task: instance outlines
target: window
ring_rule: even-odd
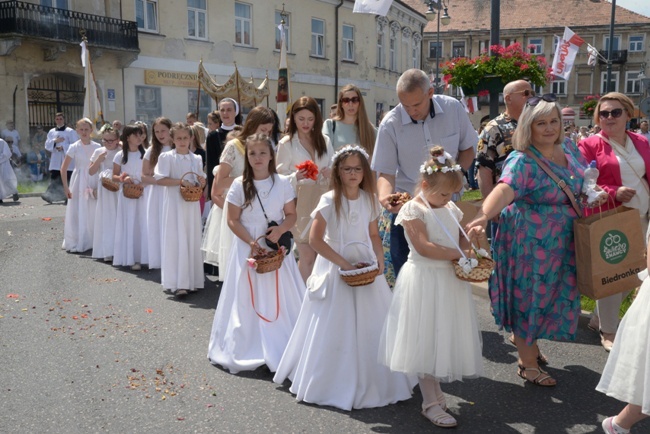
[[[626,72],[626,94],[641,94],[641,81],[639,78],[639,72]]]
[[[200,122],[206,123],[208,114],[212,109],[212,99],[210,95],[205,92],[201,92],[200,97],[200,101],[198,105],[199,110],[198,117]],[[197,109],[197,103],[198,91],[195,89],[191,90],[188,90],[188,108],[187,112],[196,113]]]
[[[280,51],[281,47],[281,36],[279,27],[281,23],[282,19],[281,12],[276,10],[275,13],[275,49]],[[287,14],[285,18],[284,31],[285,42],[286,46],[287,52],[291,52],[290,41],[290,35],[289,31],[290,27],[290,16]]]
[[[552,53],[550,54],[554,55],[557,51],[557,46],[559,45],[560,41],[561,38],[559,36],[555,35],[553,37],[553,46]]]
[[[325,119],[329,117],[329,109],[326,113],[325,108],[325,99],[321,98],[314,98],[318,105],[321,112],[322,118]]]
[[[553,80],[551,84],[551,93],[553,93],[557,95],[566,95],[566,90],[567,84],[566,80]]]
[[[350,61],[354,61],[354,27],[349,25],[342,25],[342,39],[343,44],[342,51],[342,60]]]
[[[479,52],[480,54],[487,53],[489,52],[490,42],[490,40],[481,40],[483,41],[479,41]]]
[[[414,39],[412,45],[412,68],[419,68],[421,67],[420,62],[420,40],[418,39]]]
[[[237,45],[252,46],[252,10],[251,5],[238,2],[235,2],[235,42]]]
[[[389,53],[390,59],[389,57],[390,62],[389,69],[392,71],[397,71],[397,35],[391,31],[389,44]]]
[[[323,20],[312,18],[311,23],[312,38],[311,43],[311,55],[317,57],[325,57],[324,49],[325,45],[325,23]]]
[[[607,72],[603,71],[601,74],[601,78],[600,93],[604,94],[610,91],[606,85],[607,79]],[[618,91],[619,71],[612,71],[611,80],[612,80],[611,91]]]
[[[145,122],[150,125],[158,117],[162,116],[161,91],[160,87],[135,86],[136,96],[136,120]]]
[[[384,68],[385,63],[384,44],[385,35],[383,29],[378,29],[377,34],[377,51],[376,55],[377,57],[376,66],[379,68]]]
[[[188,37],[202,39],[206,39],[206,21],[207,7],[206,0],[187,0],[188,12]]]
[[[530,49],[530,53],[533,54],[543,54],[543,38],[529,38],[528,47]]]
[[[465,57],[465,45],[466,47],[465,41],[453,41],[452,44],[452,50],[451,57]]]
[[[136,21],[138,26],[138,30],[141,30],[151,32],[158,32],[157,15],[157,0],[135,0],[136,12]]]
[[[438,42],[434,41],[430,41],[429,44],[429,58],[438,58],[441,56],[442,52],[443,44],[441,40],[438,44]]]
[[[640,52],[644,51],[644,35],[630,35],[629,40],[629,51],[632,52]]]
[[[615,35],[613,41],[613,45],[612,50],[620,50],[621,44],[621,36],[619,35]],[[609,35],[603,37],[604,44],[603,47],[603,51],[605,51],[609,50]]]
[[[69,8],[68,4],[68,0],[41,0],[40,3],[42,6],[51,7],[55,8],[68,10]]]

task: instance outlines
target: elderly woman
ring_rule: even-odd
[[[616,92],[610,92],[601,97],[594,111],[594,123],[602,128],[600,132],[580,142],[579,148],[587,162],[596,161],[600,173],[597,184],[610,195],[611,200],[603,206],[601,210],[607,210],[616,206],[623,205],[639,210],[642,229],[644,235],[648,227],[650,204],[650,193],[647,176],[650,171],[650,147],[647,139],[641,135],[626,130],[626,126],[634,112],[634,104],[626,95]],[[620,304],[627,295],[627,291],[598,300],[596,313],[590,322],[589,328],[600,331],[602,345],[606,351],[610,351],[618,328]],[[593,212],[600,212],[598,208]]]
[[[537,161],[541,161],[576,194],[581,190],[584,167],[584,162],[576,149],[565,143],[560,109],[553,94],[528,99],[512,139],[514,151],[508,156],[497,185],[485,200],[476,218],[467,227],[474,232],[500,213],[500,223],[493,244],[496,265],[489,281],[489,290],[493,314],[498,327],[513,332],[518,354],[518,375],[527,381],[540,386],[554,386],[557,382],[538,365],[545,362],[537,345],[538,339],[566,341],[575,339],[580,309],[580,297],[577,289],[573,234],[573,220],[578,217],[567,195],[540,166]]]

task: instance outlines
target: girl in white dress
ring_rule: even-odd
[[[185,123],[175,123],[170,131],[175,149],[161,154],[155,169],[155,175],[158,185],[164,186],[162,228],[161,282],[164,289],[170,291],[180,297],[204,287],[204,280],[201,249],[201,218],[199,201],[189,202],[183,199],[180,192],[180,185],[190,186],[197,185],[205,186],[206,181],[201,157],[189,151],[192,138],[192,128]],[[192,174],[182,177],[189,172],[195,172]]]
[[[281,139],[277,149],[278,173],[288,175],[297,193],[297,220],[296,225],[292,230],[299,256],[299,267],[302,278],[305,282],[312,271],[316,257],[316,252],[310,247],[306,228],[309,223],[311,214],[318,203],[321,195],[329,189],[330,166],[333,150],[328,137],[322,134],[323,121],[318,103],[312,98],[304,96],[300,98],[292,104],[288,135]],[[318,165],[318,176],[316,180],[308,179],[306,170],[299,170],[295,167],[308,160]]]
[[[61,173],[66,173],[70,164],[74,161],[74,169],[68,186],[67,177],[62,175],[62,180],[64,191],[68,200],[65,219],[63,249],[69,252],[84,252],[92,248],[93,242],[93,235],[96,205],[97,183],[97,175],[90,175],[89,170],[92,155],[96,149],[100,148],[99,144],[90,139],[94,128],[92,121],[86,118],[81,118],[76,125],[76,129],[79,139],[69,147],[61,167]]]
[[[457,246],[468,248],[468,243],[459,242],[460,229],[457,223],[462,217],[462,211],[449,199],[463,186],[462,170],[439,145],[431,150],[432,158],[423,164],[420,170],[422,174],[416,197],[402,206],[394,223],[404,225],[410,252],[407,261],[397,277],[393,300],[384,327],[379,348],[379,360],[395,371],[418,375],[420,388],[423,396],[422,415],[441,428],[457,426],[456,420],[446,412],[447,404],[439,383],[479,377],[483,369],[480,337],[470,284],[456,278],[451,261],[462,257]]]
[[[412,389],[416,382],[401,373],[393,372],[376,360],[382,326],[390,305],[392,294],[383,274],[384,265],[383,250],[379,236],[377,221],[380,211],[376,196],[376,189],[366,151],[358,146],[344,146],[334,155],[332,170],[332,190],[322,195],[312,215],[314,219],[310,232],[310,244],[318,254],[313,272],[308,281],[308,295],[304,297],[300,315],[274,378],[275,383],[282,384],[287,377],[293,382],[290,389],[299,401],[332,406],[346,410],[379,407],[410,398]],[[350,287],[340,278],[339,270],[355,270],[358,261],[377,262],[379,273],[373,283],[360,287]]]
[[[270,135],[273,129],[274,117],[272,110],[266,107],[258,106],[250,111],[242,130],[232,140],[228,141],[222,152],[211,191],[211,196],[213,203],[208,220],[202,245],[202,249],[206,255],[205,261],[219,267],[219,281],[224,282],[233,239],[233,234],[226,219],[228,205],[225,198],[234,179],[242,175],[244,171],[245,159],[244,143],[247,137],[256,134]]]
[[[138,199],[126,198],[121,190],[118,196],[113,265],[118,266],[130,266],[132,270],[137,271],[141,269],[141,264],[148,264],[147,226],[146,217],[146,186],[145,191]],[[113,161],[113,180],[125,184],[134,183],[139,185],[142,181],[142,161],[145,151],[143,144],[144,138],[142,129],[137,125],[126,125],[123,130],[121,138],[123,149],[116,154]]]
[[[18,200],[17,182],[17,178],[10,162],[12,154],[11,148],[4,140],[0,138],[0,203],[2,203],[4,198],[10,196],[14,196],[14,201]]]
[[[153,133],[151,143],[153,145],[146,149],[142,163],[142,183],[149,185],[146,206],[147,233],[149,269],[156,269],[161,267],[161,251],[163,204],[163,197],[165,188],[161,185],[157,185],[154,175],[154,169],[161,154],[170,151],[173,147],[173,143],[170,132],[172,127],[172,123],[170,119],[163,117],[159,117],[154,122],[152,126]]]
[[[214,319],[209,346],[208,358],[214,365],[220,365],[233,373],[245,370],[253,370],[265,364],[273,373],[277,368],[298,316],[305,288],[293,255],[286,253],[281,266],[278,270],[261,274],[254,270],[247,259],[267,248],[263,238],[256,240],[265,234],[271,242],[275,242],[295,224],[295,195],[288,179],[276,173],[276,166],[271,140],[267,135],[257,134],[246,139],[247,158],[243,176],[235,179],[227,195],[228,209],[228,223],[235,235],[225,280],[222,287]],[[277,222],[278,226],[268,227],[266,215],[269,221]]]
[[[650,247],[647,251],[648,262],[647,269],[639,273],[639,277],[643,282],[636,298],[624,316],[619,326],[614,343],[596,390],[624,402],[628,403],[618,415],[606,418],[602,423],[603,430],[609,434],[624,434],[629,433],[632,426],[650,415],[650,315],[650,278],[647,273],[650,268]]]
[[[113,254],[115,234],[115,224],[117,212],[118,192],[111,191],[99,185],[97,189],[97,201],[96,218],[94,222],[93,245],[92,257],[109,262],[113,261]],[[113,160],[115,156],[121,149],[119,138],[117,133],[108,123],[101,129],[103,147],[96,149],[91,158],[92,163],[88,170],[90,175],[98,174],[99,178],[105,177],[111,179],[113,174]]]

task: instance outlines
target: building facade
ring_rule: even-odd
[[[568,2],[557,0],[542,2],[532,2],[524,0],[501,1],[500,25],[500,41],[505,46],[518,41],[532,53],[543,55],[550,66],[553,60],[558,36],[562,36],[566,25],[606,58],[609,39],[612,4],[603,0],[588,0]],[[436,61],[443,63],[457,57],[474,57],[489,48],[490,34],[490,2],[481,0],[444,0],[451,20],[448,25],[440,25],[440,45],[437,36],[437,18],[425,27],[423,45],[423,69],[429,71],[435,81]],[[634,101],[637,107],[646,92],[641,85],[641,79],[650,73],[647,67],[650,59],[647,48],[650,32],[650,18],[635,13],[621,7],[616,7],[615,14],[612,78],[614,90],[624,93]],[[575,121],[576,125],[587,125],[593,122],[580,114],[580,107],[586,96],[606,94],[606,63],[601,61],[592,67],[587,65],[588,53],[583,44],[568,80],[555,79],[542,88],[535,89],[539,93],[555,93],[561,106],[572,108],[576,114]],[[480,111],[472,115],[473,125],[478,126],[481,118],[489,113],[488,101],[487,97],[479,99]],[[408,4],[422,12],[427,11],[423,0],[404,0]],[[459,91],[451,87],[444,92],[459,97]],[[649,117],[650,113],[636,113],[635,117]],[[438,81],[444,84],[441,74]]]
[[[338,88],[352,82],[362,90],[372,122],[398,103],[394,86],[401,72],[422,62],[422,32],[427,22],[423,14],[400,0],[395,0],[387,17],[352,13],[354,0],[246,0],[90,0],[33,0],[21,2],[0,2],[0,76],[0,90],[5,97],[0,102],[0,123],[13,118],[22,137],[28,137],[38,125],[52,126],[56,111],[64,111],[70,124],[80,117],[83,100],[83,70],[81,66],[79,45],[83,32],[87,38],[105,120],[140,120],[149,122],[161,115],[183,121],[186,114],[199,108],[201,120],[217,104],[196,87],[199,60],[217,83],[224,83],[237,67],[241,75],[259,85],[268,75],[270,97],[259,103],[275,108],[280,47],[279,23],[284,17],[288,54],[291,101],[305,95],[315,97],[325,113],[336,100]]]

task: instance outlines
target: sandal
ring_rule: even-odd
[[[543,365],[545,366],[549,364],[549,361],[547,357],[543,354],[539,348],[538,346],[538,350],[537,361],[539,365]],[[511,344],[515,346],[516,346],[516,344],[514,338],[514,334],[511,334],[508,339]]]
[[[434,401],[434,402],[424,405],[421,414],[436,426],[443,428],[452,428],[457,426],[457,422],[455,418],[442,409],[441,405],[438,401]],[[433,410],[430,413],[429,410]]]
[[[552,387],[556,386],[556,383],[543,383],[549,379],[554,380],[546,371],[542,370],[539,366],[536,368],[527,368],[522,365],[518,365],[517,375],[524,379],[526,381],[541,387]],[[532,371],[538,374],[532,379],[526,376],[526,371]]]

